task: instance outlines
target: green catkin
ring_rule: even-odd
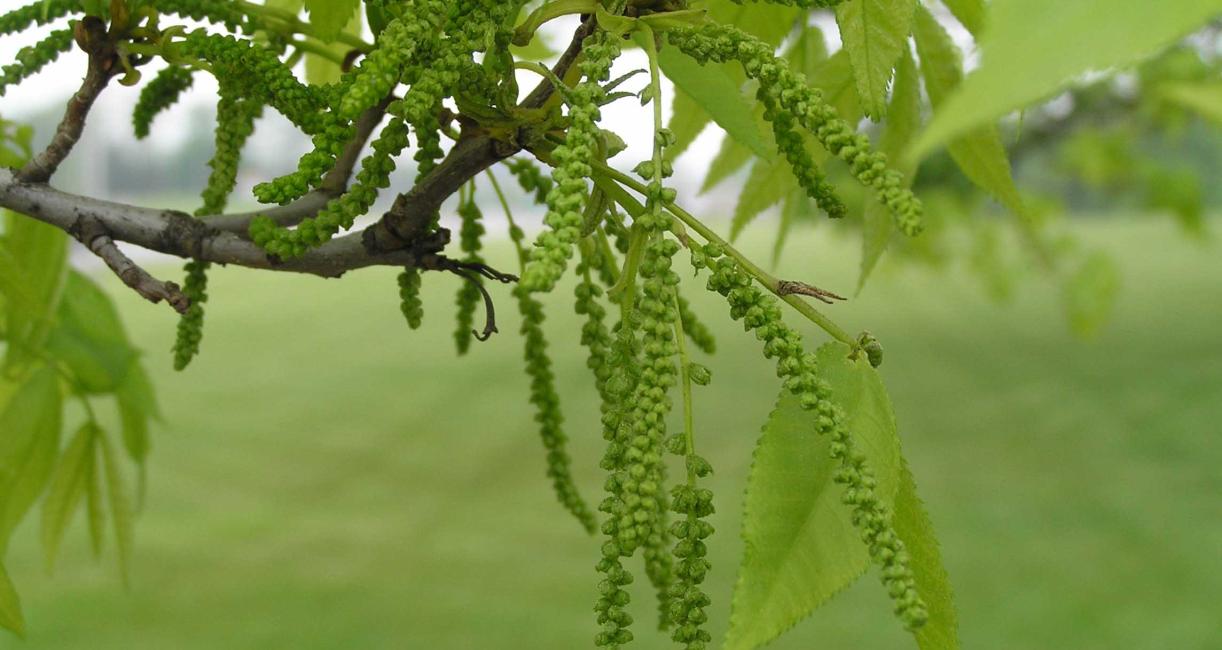
[[[776,298],[765,294],[754,285],[751,278],[717,246],[710,245],[693,252],[693,263],[697,268],[708,267],[711,271],[708,288],[726,298],[731,308],[730,315],[735,320],[739,320],[763,342],[765,357],[776,360],[778,377],[783,378],[785,388],[800,399],[802,408],[813,413],[816,433],[831,437],[830,455],[840,464],[832,479],[843,487],[842,501],[852,508],[852,522],[858,530],[874,561],[881,569],[883,583],[895,606],[895,612],[908,629],[918,629],[928,618],[926,606],[917,592],[905,545],[896,535],[889,510],[875,492],[876,481],[864,455],[856,447],[855,440],[844,425],[845,413],[831,401],[831,386],[817,376],[815,357],[804,352],[800,334],[783,323],[781,309]]]
[[[706,540],[714,531],[713,526],[704,520],[714,512],[712,491],[698,487],[698,480],[712,474],[712,467],[708,461],[696,453],[692,428],[691,384],[708,385],[710,377],[706,368],[688,363],[682,372],[685,424],[684,433],[675,435],[667,441],[668,450],[684,459],[686,481],[675,486],[671,494],[672,511],[684,517],[672,524],[670,531],[676,541],[673,548],[675,560],[674,573],[675,579],[669,590],[669,619],[674,628],[671,639],[683,644],[687,650],[705,650],[712,637],[704,628],[708,617],[704,610],[712,602],[701,586],[711,566],[707,558]],[[676,339],[679,343],[680,359],[686,361],[687,356],[683,341],[685,335],[681,319],[677,324]],[[675,306],[679,309],[680,300],[678,292],[674,290]]]
[[[400,291],[401,310],[410,328],[414,330],[421,327],[424,313],[422,300],[420,296],[421,282],[421,274],[417,268],[408,267],[397,277]]]
[[[308,134],[317,134],[334,127],[334,120],[328,121],[321,112],[325,102],[320,91],[299,81],[291,70],[271,50],[248,41],[228,36],[210,34],[202,30],[196,30],[186,35],[182,41],[174,43],[180,54],[207,62],[216,78],[236,88],[242,95],[271,106]]]
[[[49,35],[34,45],[21,48],[15,57],[15,62],[0,68],[0,97],[4,94],[8,87],[20,83],[34,74],[72,48],[74,42],[72,29],[55,30]]]
[[[143,139],[149,135],[153,120],[161,113],[176,103],[185,91],[192,86],[194,77],[190,68],[171,66],[160,71],[141,91],[139,99],[133,112],[133,128],[137,139]]]
[[[775,56],[773,48],[741,30],[730,26],[708,25],[698,28],[685,28],[668,31],[668,37],[671,44],[701,62],[739,61],[748,76],[758,81],[768,97],[775,98],[779,109],[790,114],[831,153],[847,163],[853,175],[863,184],[873,189],[879,199],[891,212],[900,230],[912,237],[922,230],[922,207],[920,201],[905,187],[902,174],[887,167],[885,155],[872,149],[868,137],[855,131],[851,125],[836,115],[835,110],[823,100],[821,92],[807,85],[804,75],[791,71],[786,61]]]
[[[764,118],[771,123],[775,140],[779,150],[783,153],[800,185],[811,199],[831,218],[843,218],[847,212],[846,206],[836,194],[834,188],[814,161],[806,147],[805,139],[795,128],[793,115],[787,111],[779,110],[775,87],[761,87],[757,93],[759,99],[765,107]]]
[[[53,22],[67,15],[79,13],[83,11],[80,0],[38,0],[31,4],[24,6],[0,16],[0,36],[24,31],[34,25],[42,26]]]
[[[217,109],[217,126],[215,134],[215,152],[210,162],[211,172],[206,186],[201,195],[203,206],[196,212],[197,216],[217,214],[223,211],[236,183],[242,148],[254,130],[254,123],[263,107],[253,100],[238,98],[226,84],[222,84]],[[183,292],[190,302],[187,312],[180,317],[173,351],[175,370],[184,370],[198,354],[202,340],[208,279],[209,261],[191,260],[183,267],[186,275]]]
[[[636,523],[629,511],[628,497],[625,487],[629,480],[627,472],[627,454],[631,444],[632,434],[630,425],[631,398],[639,378],[638,341],[631,317],[620,321],[606,364],[610,371],[605,388],[608,396],[602,403],[603,434],[608,443],[600,466],[609,473],[603,488],[607,494],[598,509],[606,515],[600,530],[607,537],[600,549],[601,557],[595,568],[603,575],[598,585],[598,597],[595,605],[596,619],[600,629],[595,638],[597,647],[618,648],[631,642],[634,638],[630,628],[634,618],[627,611],[630,595],[625,588],[634,581],[633,574],[623,566],[623,559],[630,557],[640,545]]]
[[[421,23],[396,18],[390,22],[378,36],[376,48],[363,58],[356,70],[352,85],[339,104],[339,114],[347,120],[355,120],[367,109],[377,104],[399,83],[402,69],[413,56],[417,42],[425,40]]]
[[[508,169],[515,177],[523,190],[534,195],[535,203],[540,204],[546,204],[548,195],[554,186],[553,180],[542,172],[538,165],[527,159],[513,159],[507,165]]]
[[[341,230],[352,228],[356,218],[366,213],[375,202],[379,191],[389,186],[391,173],[396,169],[395,158],[408,146],[408,128],[402,120],[395,118],[390,121],[373,143],[371,153],[364,158],[354,184],[341,196],[330,200],[315,216],[302,222],[294,229],[280,228],[270,218],[260,217],[251,221],[250,234],[253,241],[271,254],[283,259],[292,259],[328,241]]]
[[[579,494],[571,473],[571,461],[566,449],[567,437],[563,430],[563,417],[560,411],[559,397],[554,384],[555,380],[542,327],[544,318],[543,305],[519,287],[514,290],[522,317],[521,333],[525,342],[526,371],[530,379],[531,402],[536,408],[535,420],[540,425],[540,434],[546,450],[547,474],[561,503],[590,534],[598,530],[595,517]]]
[[[791,6],[805,9],[814,8],[834,8],[846,0],[731,0],[737,4],[744,4],[744,2],[759,3],[766,3]]]
[[[460,232],[460,248],[465,254],[464,261],[470,264],[482,264],[483,260],[480,254],[481,240],[486,231],[482,221],[482,214],[474,197],[474,189],[472,186],[467,197],[460,201],[458,212],[462,220]],[[462,281],[456,300],[457,308],[456,328],[454,334],[458,354],[463,355],[468,352],[474,337],[473,329],[475,312],[483,295],[476,281]]]
[[[576,304],[575,309],[577,314],[586,318],[582,328],[580,343],[588,349],[587,367],[591,370],[594,376],[596,389],[605,408],[611,397],[606,385],[611,375],[611,369],[608,364],[608,357],[612,339],[605,325],[606,309],[599,301],[604,294],[603,290],[592,281],[588,266],[589,261],[583,261],[578,270],[581,278],[575,289]]]
[[[242,11],[238,4],[229,0],[157,0],[153,3],[159,11],[163,13],[173,14],[197,21],[206,21],[225,26],[231,32],[241,32],[253,35],[256,30],[255,26],[248,15]]]
[[[173,365],[176,370],[181,371],[187,368],[198,353],[203,334],[204,304],[207,300],[207,272],[210,266],[208,262],[192,260],[186,263],[184,269],[186,277],[182,291],[184,296],[191,302],[188,310],[180,318],[177,328],[176,340],[173,349],[174,358]]]
[[[569,116],[570,124],[563,143],[552,151],[556,162],[552,175],[556,185],[547,195],[548,210],[545,219],[548,229],[540,234],[531,253],[531,262],[523,273],[521,285],[531,292],[550,291],[562,275],[580,235],[583,224],[582,214],[588,192],[585,179],[592,173],[588,161],[598,153],[598,124],[600,117],[599,105],[607,94],[600,84],[608,79],[611,65],[620,52],[619,39],[601,30],[597,30],[584,41],[585,60],[579,65],[584,80],[571,92]]]
[[[714,336],[705,324],[699,320],[691,306],[689,301],[679,295],[677,299],[678,310],[684,332],[689,340],[703,353],[711,355],[716,352],[716,341]]]

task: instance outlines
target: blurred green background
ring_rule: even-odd
[[[169,370],[174,315],[108,283],[135,340],[146,349],[166,419],[155,437],[130,589],[122,588],[111,555],[93,560],[79,514],[55,576],[45,574],[34,521],[23,525],[7,563],[23,596],[30,639],[0,638],[0,648],[107,650],[113,648],[581,648],[592,639],[596,546],[558,506],[543,475],[543,456],[526,397],[516,313],[507,290],[497,287],[501,334],[456,361],[451,336],[455,277],[426,276],[426,327],[413,333],[401,322],[392,271],[363,271],[341,282],[221,269],[215,272],[204,353],[184,375]],[[1125,282],[1115,316],[1099,339],[1085,343],[1068,333],[1055,288],[1043,282],[1023,282],[1010,305],[987,302],[968,273],[885,263],[861,297],[829,310],[850,330],[871,329],[887,346],[884,367],[909,457],[938,530],[958,601],[964,648],[1213,650],[1222,647],[1222,440],[1222,260],[1217,243],[1189,240],[1164,223],[1133,218],[1072,224],[1085,242],[1116,256]],[[778,387],[754,340],[724,318],[724,306],[693,283],[687,294],[720,336],[712,386],[697,391],[699,444],[717,469],[712,618],[715,636],[723,632],[738,555],[737,523],[752,446]],[[549,330],[579,480],[589,501],[601,498],[596,396],[587,377],[569,290],[550,295]],[[912,648],[872,573],[770,648]],[[856,242],[826,233],[798,233],[779,272],[847,293],[856,281]],[[638,584],[637,619],[653,620],[653,598]],[[670,647],[642,623],[640,648]],[[768,241],[750,240],[746,250],[766,260]],[[510,252],[502,244],[493,256],[508,269]]]

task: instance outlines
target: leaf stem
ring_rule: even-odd
[[[707,241],[716,244],[722,248],[750,275],[758,282],[809,320],[818,326],[834,338],[856,348],[857,342],[855,338],[820,311],[797,296],[780,291],[782,281],[761,268],[689,212],[671,201],[665,204],[669,212]],[[599,161],[591,161],[597,183],[600,176],[611,182],[605,185],[621,184],[641,194],[645,194],[647,188],[630,176]],[[614,198],[622,195],[622,188],[620,194],[605,187],[604,191]],[[631,206],[622,204],[627,210],[632,211]]]

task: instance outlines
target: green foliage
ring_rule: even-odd
[[[885,114],[888,86],[895,64],[906,47],[916,0],[849,0],[836,6],[836,16],[845,50],[854,68],[858,93],[861,98],[864,113],[878,121]]]
[[[402,313],[413,330],[422,326],[422,273],[445,270],[461,277],[454,337],[459,354],[496,329],[492,295],[482,279],[515,280],[489,267],[483,256],[484,216],[475,200],[475,175],[501,163],[545,212],[542,231],[529,251],[494,172],[489,172],[523,268],[516,288],[530,395],[553,490],[588,533],[601,532],[595,644],[616,649],[634,640],[630,590],[637,553],[658,601],[659,627],[687,650],[709,647],[711,465],[697,450],[693,385],[708,385],[712,372],[688,356],[688,344],[711,355],[716,343],[681,291],[673,257],[687,247],[694,267],[773,361],[784,390],[756,451],[743,526],[745,547],[726,646],[749,648],[770,641],[876,564],[897,616],[923,650],[957,647],[955,612],[937,544],[902,455],[888,398],[877,373],[883,344],[869,333],[850,334],[806,299],[832,303],[840,297],[798,280],[775,278],[685,208],[668,182],[680,153],[712,122],[728,135],[705,177],[706,190],[751,165],[729,229],[734,237],[773,205],[782,205],[774,257],[798,222],[819,209],[862,234],[861,287],[899,231],[912,238],[926,229],[923,205],[913,192],[936,184],[938,206],[979,206],[965,186],[946,179],[940,158],[919,166],[919,155],[942,143],[965,176],[1017,216],[1022,241],[1063,284],[1066,308],[1080,334],[1096,332],[1113,305],[1118,275],[1108,258],[1053,243],[1037,201],[1018,192],[997,117],[1049,94],[1087,70],[1128,62],[1200,24],[1210,15],[1201,0],[1177,0],[1175,11],[1128,2],[1093,15],[1042,0],[1038,10],[1007,1],[947,0],[946,7],[982,43],[983,66],[965,79],[959,49],[929,9],[914,0],[710,0],[690,9],[687,2],[426,0],[338,0],[87,2],[48,0],[0,16],[1,35],[84,11],[91,17],[76,28],[92,62],[132,83],[151,59],[168,64],[143,90],[132,121],[138,138],[190,87],[195,70],[212,74],[220,84],[215,150],[198,217],[221,214],[236,184],[241,153],[265,105],[284,115],[313,144],[292,173],[255,185],[255,199],[290,207],[250,219],[246,238],[267,254],[250,266],[300,270],[317,261],[343,268],[345,256],[366,255],[361,264],[406,264],[398,279]],[[136,507],[114,444],[94,414],[93,400],[114,396],[126,453],[143,475],[157,405],[147,376],[107,297],[82,275],[67,272],[67,237],[60,230],[12,215],[0,236],[0,339],[5,345],[0,408],[0,549],[31,506],[43,495],[41,538],[50,567],[75,511],[83,505],[94,550],[101,548],[109,515],[121,572],[128,575]],[[561,283],[576,250],[575,307],[600,408],[605,496],[594,513],[578,495],[540,297]],[[1171,210],[1200,231],[1203,183],[1172,164],[1140,165],[1131,133],[1099,127],[1067,145],[1059,164],[1102,187],[1139,180],[1145,205]],[[1143,119],[1162,125],[1184,122],[1192,111],[1214,119],[1215,63],[1166,55],[1139,70]],[[652,110],[651,155],[628,174],[610,165],[633,134],[604,130],[601,107],[630,96]],[[183,369],[199,351],[210,264],[191,259],[182,293],[190,300],[174,349],[174,366]],[[368,214],[411,144],[416,175],[375,230],[320,248]],[[1008,286],[996,224],[971,222],[969,262],[1001,292]],[[0,72],[0,90],[24,79],[73,45],[73,30],[59,28]],[[19,168],[32,153],[29,133],[0,121],[0,164]],[[899,240],[904,254],[938,256],[952,217],[932,210],[926,240]],[[542,26],[569,14],[585,16],[568,52],[557,58]],[[624,42],[644,49],[650,81],[637,91],[635,72],[610,78]],[[784,302],[834,339],[810,355],[798,330],[784,322]],[[0,624],[20,633],[24,625],[15,592],[0,565]],[[844,47],[831,54],[811,10],[834,9]],[[455,245],[442,223],[445,195],[457,192],[461,225]],[[216,236],[241,249],[241,237],[199,226],[203,239],[181,247],[196,254]],[[663,76],[676,87],[671,128],[663,126]],[[529,94],[517,86],[520,70],[540,75],[544,82]],[[1055,24],[1048,48],[1032,48],[1027,36]],[[489,314],[484,335],[472,330],[481,297]],[[926,95],[933,110],[932,127],[919,136]],[[682,431],[672,427],[675,392],[682,398]],[[66,412],[77,433],[59,449]],[[376,41],[361,40],[361,16],[367,16]],[[58,144],[78,138],[67,119]],[[190,31],[172,16],[209,24]],[[1074,102],[1108,94],[1075,90]],[[348,179],[368,138],[371,150]],[[63,405],[79,399],[83,418]]]
[[[981,40],[981,66],[937,113],[927,129],[913,145],[913,156],[921,155],[1008,112],[1047,98],[1081,73],[1130,63],[1167,45],[1216,16],[1220,9],[1216,0],[1171,0],[1154,4],[1137,0],[1091,0],[1066,8],[1056,0],[1001,0],[990,4],[990,27]],[[1033,33],[1041,35],[1037,47],[1030,41]]]

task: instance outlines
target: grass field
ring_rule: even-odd
[[[25,523],[7,561],[24,597],[30,640],[0,639],[0,648],[50,649],[479,648],[581,649],[590,646],[597,544],[556,506],[543,475],[543,459],[526,400],[515,309],[501,290],[501,334],[456,362],[451,343],[453,278],[427,277],[427,326],[413,334],[398,315],[393,273],[373,270],[339,282],[226,270],[215,273],[204,354],[185,375],[168,370],[173,314],[116,290],[133,336],[146,346],[167,419],[156,435],[131,587],[121,588],[110,554],[99,565],[87,553],[83,523],[76,521],[57,574],[46,576],[36,542],[36,520]],[[1015,650],[1222,649],[1222,256],[1217,245],[1192,245],[1163,223],[1084,229],[1085,239],[1117,255],[1124,268],[1125,289],[1115,320],[1097,341],[1085,344],[1068,335],[1054,290],[1037,279],[1024,283],[1013,305],[993,305],[959,273],[885,268],[861,298],[833,309],[836,319],[854,331],[868,327],[887,345],[884,367],[912,465],[940,535],[957,597],[965,648]],[[715,637],[723,631],[738,554],[737,521],[750,450],[777,389],[753,338],[724,323],[724,308],[702,296],[696,306],[720,334],[712,387],[697,392],[700,443],[717,469],[712,618]],[[872,574],[770,648],[912,649]],[[565,291],[548,321],[580,481],[588,500],[599,499],[597,404],[577,344],[578,326]],[[856,259],[843,243],[804,236],[792,244],[781,272],[835,289],[851,289]],[[639,648],[672,647],[642,623]],[[638,621],[652,621],[652,601],[641,591]]]

